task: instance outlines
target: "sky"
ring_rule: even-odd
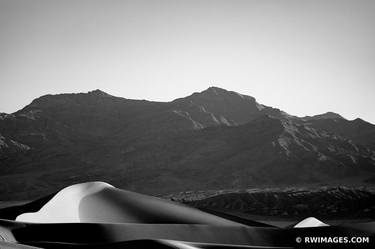
[[[336,112],[348,119],[361,118],[375,124],[375,1],[351,0],[199,0],[135,0],[131,1],[97,0],[63,0],[59,1],[49,0],[0,0],[0,112],[12,113],[22,108],[36,98],[46,94],[85,92],[96,89],[100,89],[112,95],[134,99],[144,99],[158,101],[168,101],[216,86],[255,97],[260,103],[281,109],[293,115],[301,116],[318,114],[330,111]]]

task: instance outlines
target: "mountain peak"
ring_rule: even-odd
[[[239,98],[255,101],[255,98],[251,96],[241,94],[237,92],[233,91],[229,91],[220,87],[212,86],[197,94],[206,94],[220,96],[220,95],[235,96],[236,98],[241,97]]]
[[[95,90],[89,91],[88,94],[91,95],[96,96],[105,97],[112,96],[107,93],[99,89],[97,89]]]
[[[340,119],[344,119],[340,114],[333,112],[327,112],[325,113],[320,115],[316,115],[313,117],[317,117],[329,119],[334,119],[338,118]]]
[[[356,124],[368,125],[373,126],[373,124],[369,122],[367,122],[367,121],[360,118],[357,118],[353,120],[350,122],[358,123]]]
[[[332,112],[326,112],[327,115],[334,115],[338,117],[343,118],[340,114]]]
[[[352,120],[354,122],[361,123],[365,123],[366,121],[360,118],[354,118],[356,119]]]
[[[226,90],[226,89],[214,86],[211,86],[207,88],[206,91],[211,91],[209,90],[213,91],[214,90],[223,91],[227,92],[229,90]]]
[[[230,92],[225,89],[213,86],[210,87],[200,93],[204,93],[203,94],[205,93],[217,95],[222,94],[228,93]]]
[[[312,120],[327,119],[344,119],[340,114],[333,112],[327,112],[325,113],[312,116],[307,116],[302,119],[308,120]]]

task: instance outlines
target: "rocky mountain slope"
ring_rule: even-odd
[[[100,179],[119,187],[151,194],[158,194],[189,190],[235,188],[243,188],[255,186],[326,185],[352,185],[373,184],[375,173],[375,126],[362,120],[349,121],[334,113],[328,113],[312,117],[294,117],[278,109],[260,104],[252,97],[211,86],[205,91],[169,102],[155,102],[115,97],[98,90],[87,93],[51,95],[42,96],[15,114],[0,114],[0,199],[10,198],[25,199],[49,193],[72,183]]]
[[[188,204],[195,207],[227,213],[231,213],[245,217],[249,215],[257,215],[269,217],[278,217],[298,219],[313,216],[323,219],[374,219],[375,203],[375,189],[371,188],[325,187],[317,188],[313,190],[306,188],[299,188],[293,187],[282,189],[252,189],[242,190],[210,191],[194,191],[177,193],[164,196],[164,198]]]

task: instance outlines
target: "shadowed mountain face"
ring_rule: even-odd
[[[117,186],[146,193],[161,194],[188,190],[238,188],[245,188],[257,186],[304,185],[314,184],[333,185],[343,184],[347,185],[370,184],[375,181],[375,126],[362,120],[349,121],[334,113],[328,113],[311,117],[297,118],[277,109],[259,104],[254,98],[215,87],[211,87],[203,92],[169,102],[155,102],[114,97],[98,90],[87,93],[52,95],[40,97],[21,110],[12,114],[0,114],[0,199],[27,199],[53,192],[64,186],[78,182],[98,179],[109,182]]]
[[[323,187],[314,189],[299,187],[289,187],[287,188],[277,188],[237,190],[215,191],[191,191],[172,194],[164,196],[165,198],[184,203],[206,210],[214,210],[227,213],[234,213],[245,217],[248,215],[258,215],[270,217],[281,217],[295,219],[302,219],[311,216],[328,219],[374,219],[375,201],[375,189],[359,187],[355,188],[341,187]]]

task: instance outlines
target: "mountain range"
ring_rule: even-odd
[[[99,90],[86,93],[46,95],[36,99],[22,109],[12,114],[0,113],[0,200],[14,199],[23,200],[47,194],[73,183],[96,180],[106,181],[118,187],[149,194],[165,194],[182,191],[216,189],[242,189],[255,187],[284,186],[335,186],[342,185],[359,186],[375,184],[375,125],[361,119],[347,120],[338,114],[331,112],[315,116],[297,117],[278,109],[258,103],[255,98],[216,87],[211,87],[204,91],[169,102],[157,102],[116,97]]]

